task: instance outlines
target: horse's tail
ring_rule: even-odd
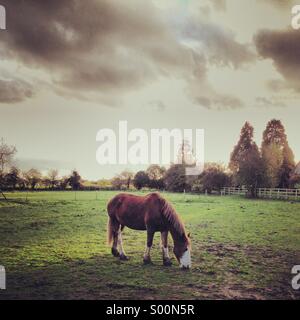
[[[114,198],[110,200],[107,206],[108,217],[107,230],[107,241],[109,245],[110,245],[120,225],[116,218],[115,217],[115,210],[119,207],[120,203],[119,199],[116,197],[114,197]]]
[[[113,222],[111,217],[109,217],[107,227],[107,241],[109,246],[112,242],[113,238],[113,232],[114,234],[113,227]]]

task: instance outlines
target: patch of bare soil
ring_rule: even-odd
[[[216,282],[198,288],[194,287],[193,290],[197,289],[197,294],[199,298],[210,299],[249,299],[253,300],[270,299],[293,299],[300,300],[300,292],[293,289],[291,285],[292,276],[291,270],[294,265],[300,263],[300,251],[282,250],[275,250],[269,247],[248,246],[217,243],[210,243],[202,247],[201,250],[205,250],[215,257],[220,264],[222,269],[223,277],[222,283]]]

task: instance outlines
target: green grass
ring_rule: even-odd
[[[300,264],[300,203],[260,200],[252,200],[236,197],[226,197],[188,195],[164,193],[165,197],[173,204],[185,223],[187,231],[191,232],[193,269],[186,272],[179,269],[174,257],[172,267],[163,267],[159,245],[159,233],[155,237],[152,258],[154,266],[142,266],[142,258],[147,233],[124,229],[124,246],[131,260],[124,262],[112,257],[106,244],[107,202],[115,193],[111,192],[78,192],[75,199],[75,192],[37,192],[8,194],[9,201],[0,201],[0,265],[5,265],[7,277],[7,290],[0,292],[0,299],[234,299],[299,299],[299,293],[291,288],[291,269],[294,264]]]

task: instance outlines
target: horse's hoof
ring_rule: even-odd
[[[111,250],[113,256],[115,257],[119,257],[120,255],[117,249],[113,248]]]
[[[126,256],[126,255],[122,254],[122,256],[121,254],[119,258],[121,259],[119,260],[126,261],[130,259]]]
[[[163,260],[163,265],[166,266],[172,266],[172,263],[170,259],[165,259],[167,260]]]
[[[153,264],[151,260],[152,259],[143,259],[143,264],[146,265],[152,265]]]

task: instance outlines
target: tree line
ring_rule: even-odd
[[[188,192],[205,193],[219,192],[224,187],[230,186],[247,188],[251,196],[255,197],[258,187],[275,188],[287,188],[300,187],[300,173],[295,170],[296,166],[293,152],[289,146],[284,127],[280,120],[274,119],[268,122],[263,134],[262,144],[259,148],[253,137],[254,130],[250,123],[246,122],[241,130],[239,139],[231,154],[228,166],[218,163],[206,163],[203,172],[198,176],[185,176],[185,170],[188,165],[184,159],[190,158],[190,148],[183,145],[179,152],[180,163],[171,164],[168,169],[155,164],[150,165],[146,170],[141,170],[136,173],[126,170],[111,179],[105,179],[94,182],[83,180],[77,170],[73,170],[69,176],[59,177],[59,172],[51,168],[45,176],[40,171],[34,168],[27,171],[21,171],[15,166],[11,165],[13,158],[17,151],[15,147],[7,145],[2,138],[0,145],[0,189],[5,190],[34,190],[38,188],[53,190],[107,189],[120,190],[126,190],[134,188],[138,190],[144,188],[177,192]]]
[[[76,170],[73,170],[69,176],[59,177],[59,172],[55,169],[50,169],[45,176],[38,169],[32,168],[26,171],[22,171],[12,164],[13,159],[17,151],[16,146],[11,146],[5,143],[4,139],[1,139],[0,144],[0,190],[34,190],[38,187],[53,190],[64,190],[68,188],[75,190],[82,189],[82,178]]]

